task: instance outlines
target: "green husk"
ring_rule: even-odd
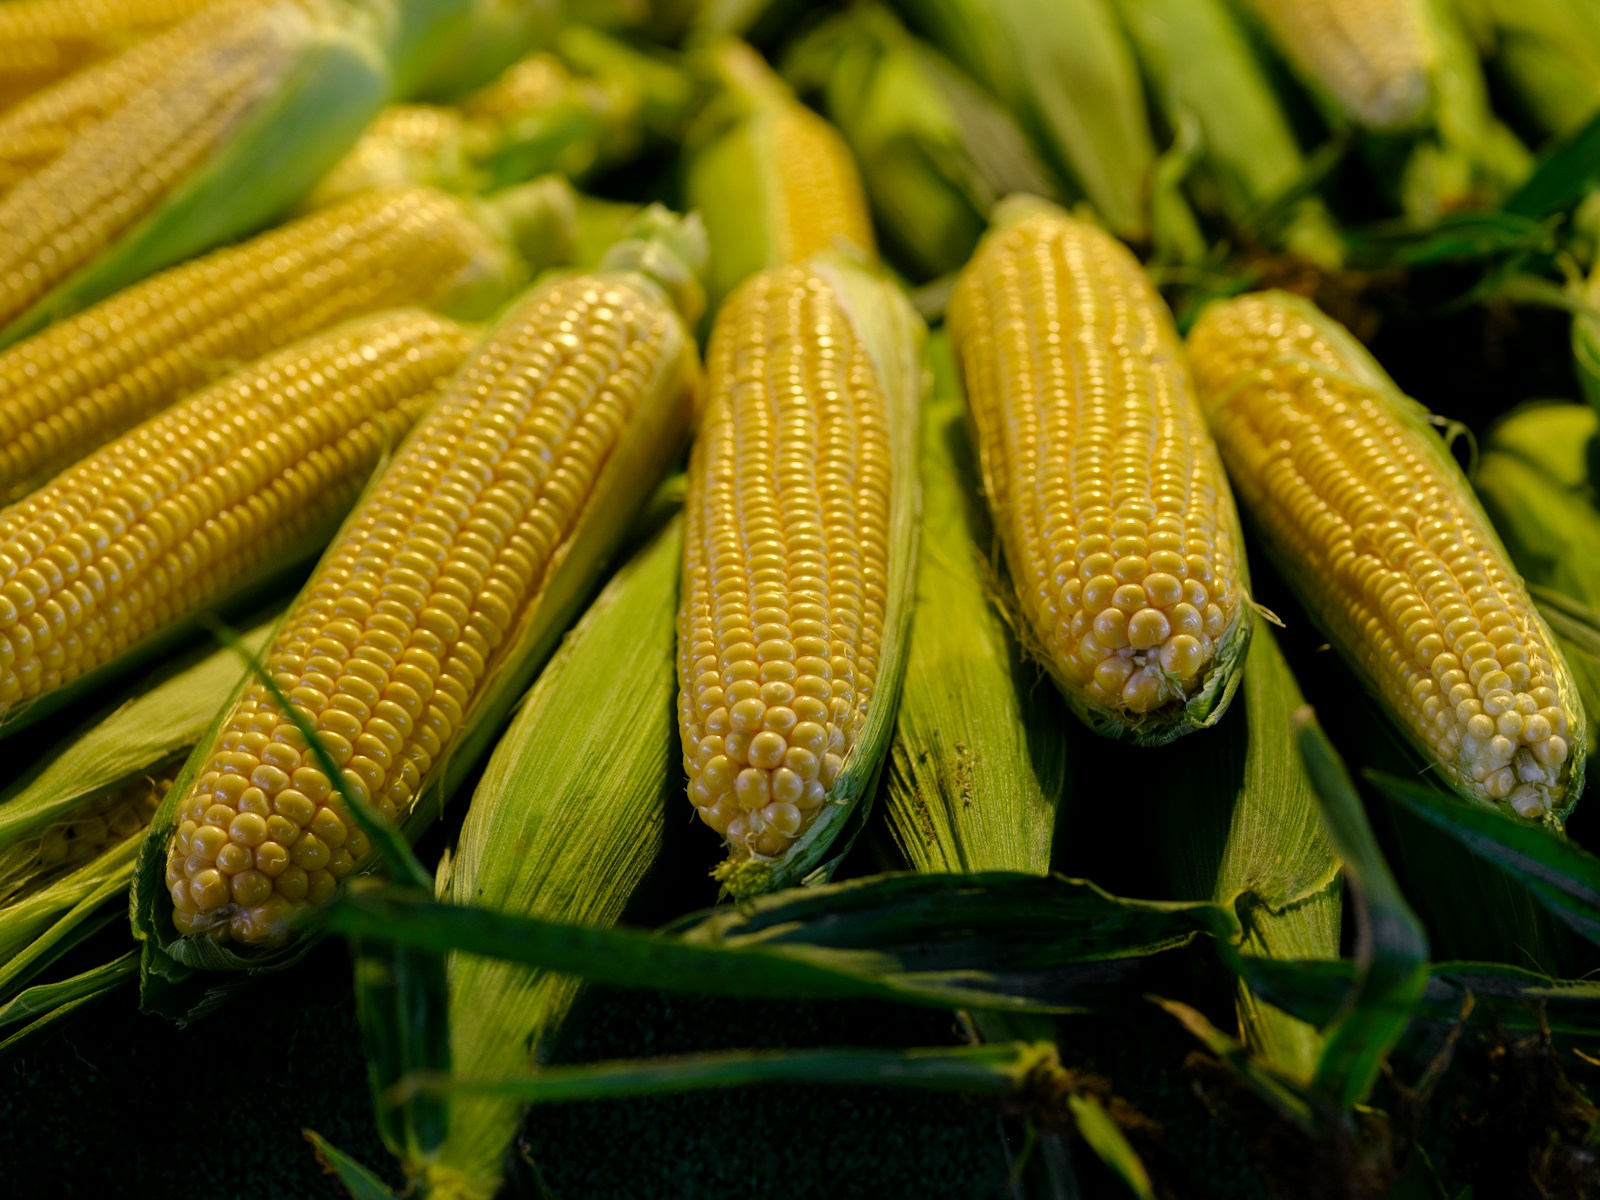
[[[1043,874],[1049,870],[1058,810],[1071,786],[1063,710],[1041,672],[1027,661],[995,599],[995,572],[985,552],[994,539],[982,501],[947,337],[940,330],[928,342],[935,380],[923,427],[923,509],[913,625],[885,792],[887,831],[912,867],[921,872],[1011,870]]]
[[[863,170],[864,181],[889,253],[919,280],[954,272],[967,260],[986,226],[989,212],[997,200],[1016,192],[1059,198],[1063,192],[1007,110],[937,50],[910,35],[888,9],[874,3],[860,5],[822,25],[795,45],[784,61],[784,74],[803,93],[819,92],[829,116],[841,130]]]
[[[1504,81],[1528,117],[1546,133],[1562,136],[1575,130],[1600,110],[1600,9],[1585,0],[1451,0],[1485,47],[1488,64]]]
[[[454,853],[438,874],[440,900],[593,925],[612,925],[658,856],[666,813],[681,803],[676,723],[675,637],[682,526],[675,520],[618,573],[567,639],[526,700],[490,759],[474,795]],[[578,980],[467,954],[448,958],[452,1071],[475,1079],[515,1076],[546,1056],[577,994]],[[502,1161],[516,1135],[521,1104],[516,1097],[458,1094],[450,1096],[448,1134],[427,1161],[407,1162],[407,1172],[435,1196],[493,1196],[500,1182]]]
[[[511,711],[588,597],[605,562],[622,542],[633,518],[681,450],[685,414],[682,397],[693,384],[693,346],[685,327],[681,355],[665,354],[660,373],[645,385],[651,400],[636,410],[626,438],[615,447],[598,476],[579,523],[549,568],[542,591],[524,610],[510,634],[504,655],[478,692],[455,744],[424,780],[400,832],[411,841],[430,823],[499,733]],[[178,807],[247,679],[243,679],[184,767],[153,821],[135,876],[132,911],[135,935],[143,942],[142,996],[145,1008],[182,1018],[197,1016],[222,1000],[231,986],[245,975],[282,969],[299,960],[317,938],[302,935],[277,948],[238,949],[203,938],[184,938],[171,923],[171,901],[164,885],[165,848],[177,826]],[[697,277],[704,260],[704,234],[696,218],[679,219],[656,207],[638,217],[629,237],[612,249],[601,271],[625,271],[674,300],[687,321],[694,317],[701,295]],[[374,860],[357,863],[357,872],[372,870]],[[223,972],[232,977],[205,979],[209,972]]]
[[[176,182],[167,196],[96,257],[60,281],[27,310],[1,318],[0,345],[8,344],[157,270],[267,225],[300,198],[345,152],[390,94],[392,81],[385,53],[393,11],[344,3],[314,13],[282,0],[271,0],[272,20],[289,48],[265,97],[253,105],[200,170]],[[81,134],[66,153],[4,198],[7,208],[51,203],[57,187],[127,146],[137,145],[146,108],[180,85],[202,87],[196,68],[176,62],[171,76],[157,79],[146,92]]]
[[[473,89],[485,85],[529,53],[553,41],[564,17],[564,0],[400,0],[404,4],[418,10],[448,10],[428,34],[424,52],[411,62],[403,60],[397,65],[395,94],[436,100],[452,100]],[[408,23],[414,45],[428,21],[419,14]]]
[[[1055,169],[1074,181],[1117,236],[1137,242],[1147,240],[1151,231],[1150,201],[1156,158],[1137,67],[1105,0],[925,0],[906,11],[911,23],[992,92],[1021,121]]]
[[[1295,748],[1292,715],[1305,702],[1270,630],[1258,628],[1252,641],[1239,700],[1212,735],[1175,744],[1149,767],[1168,783],[1153,790],[1159,849],[1167,877],[1179,898],[1207,898],[1236,912],[1243,934],[1240,949],[1244,954],[1271,959],[1337,959],[1343,906],[1339,860],[1322,822],[1305,762]],[[1263,1003],[1241,980],[1236,1000],[1243,1042],[1283,1074],[1309,1082],[1323,1047],[1318,1031]]]
[[[1308,299],[1281,292],[1262,292],[1291,319],[1307,323],[1332,347],[1341,364],[1337,373],[1325,363],[1306,363],[1304,368],[1314,376],[1336,374],[1347,385],[1361,389],[1376,404],[1382,405],[1413,437],[1412,445],[1446,478],[1454,481],[1457,505],[1480,526],[1490,552],[1511,559],[1439,430],[1435,417],[1422,404],[1401,392],[1361,343]],[[1265,549],[1303,607],[1320,626],[1326,580],[1308,575],[1301,561],[1269,541]],[[1580,712],[1570,740],[1570,772],[1564,796],[1555,802],[1541,820],[1556,829],[1582,795],[1588,746],[1587,723]],[[1427,764],[1436,761],[1432,750],[1384,698],[1378,681],[1365,677],[1359,664],[1349,655],[1345,656],[1394,727]],[[1442,770],[1436,773],[1439,782],[1469,804],[1512,812],[1509,803],[1490,801]],[[1560,681],[1559,691],[1572,697],[1576,708],[1583,709],[1570,669],[1558,649],[1551,664]],[[1250,381],[1238,379],[1219,395],[1205,398],[1207,411],[1225,402],[1230,390]],[[1536,611],[1529,615],[1553,641],[1554,636],[1542,617]],[[1324,629],[1337,646],[1340,638]],[[1285,365],[1295,360],[1278,360],[1274,365]]]
[[[829,800],[807,829],[775,860],[730,857],[716,870],[728,893],[743,897],[792,885],[825,883],[864,823],[888,749],[905,668],[915,589],[921,492],[918,459],[921,407],[928,383],[924,358],[926,327],[899,286],[880,273],[832,256],[823,256],[812,263],[830,283],[875,368],[886,406],[892,477],[887,538],[889,573],[876,679],[870,707],[830,791]]]
[[[1225,0],[1112,0],[1136,54],[1172,124],[1187,112],[1199,123],[1202,140],[1201,182],[1195,185],[1197,195],[1212,191],[1218,208],[1237,229],[1328,268],[1337,267],[1343,259],[1343,242],[1321,200],[1305,196],[1276,213],[1280,200],[1304,178],[1308,167],[1270,80]],[[1261,217],[1275,212],[1275,219],[1264,228]]]

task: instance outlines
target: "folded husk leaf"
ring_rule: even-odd
[[[676,520],[624,567],[595,601],[542,675],[494,752],[474,793],[455,852],[438,874],[440,900],[593,925],[613,924],[658,856],[666,813],[678,798],[681,775],[676,729],[675,637],[682,522]],[[453,955],[448,959],[452,1071],[461,1076],[491,1078],[518,1075],[543,1058],[577,993],[578,980],[471,955]],[[448,1134],[429,1161],[406,1163],[408,1174],[425,1180],[429,1194],[490,1197],[499,1187],[502,1161],[515,1137],[521,1108],[516,1098],[459,1094],[450,1097]]]

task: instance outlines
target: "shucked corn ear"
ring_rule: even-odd
[[[0,108],[9,107],[23,97],[61,79],[91,63],[118,52],[146,36],[187,17],[217,0],[15,0],[0,6]]]
[[[385,53],[395,33],[396,9],[346,0],[223,0],[123,55],[93,66],[0,117],[0,159],[20,125],[33,127],[61,105],[58,89],[70,94],[74,128],[57,153],[0,195],[0,343],[12,341],[151,272],[264,224],[294,200],[334,163],[381,105],[391,84]],[[130,79],[129,58],[141,67]]]
[[[1470,801],[1557,824],[1581,793],[1586,747],[1584,716],[1568,667],[1465,479],[1422,407],[1404,395],[1346,330],[1300,298],[1268,291],[1208,306],[1190,334],[1189,349],[1203,403],[1231,475],[1269,550],[1306,607],[1452,789]]]
[[[1275,44],[1296,70],[1356,123],[1377,130],[1398,130],[1422,121],[1431,102],[1436,49],[1431,39],[1423,0],[1246,0],[1248,7],[1268,30]]]
[[[719,871],[730,892],[748,894],[793,882],[818,865],[880,768],[900,684],[913,588],[916,540],[918,407],[922,388],[922,324],[895,285],[851,264],[821,259],[759,273],[741,285],[720,310],[707,353],[708,397],[691,459],[678,632],[679,722],[690,798],[703,820],[726,839],[731,856]]]
[[[1025,636],[1081,717],[1101,734],[1157,744],[1217,721],[1237,688],[1252,621],[1238,520],[1220,461],[1205,426],[1170,314],[1134,257],[1110,235],[1037,200],[1021,197],[997,210],[995,224],[957,284],[946,316],[977,434],[986,491],[1025,622]]]
[[[1136,64],[1106,0],[926,0],[906,8],[907,19],[998,96],[1041,145],[1053,167],[1074,181],[1111,228],[1124,239],[1143,240],[1149,236],[1152,177],[1156,156]]]
[[[415,303],[473,319],[485,316],[514,292],[528,270],[516,248],[519,243],[535,264],[555,257],[569,240],[570,198],[563,185],[530,184],[497,204],[460,199],[418,187],[374,192],[166,271],[0,352],[0,500],[15,500],[126,428],[235,366],[360,314]]]
[[[0,727],[20,716],[22,708],[119,661],[165,631],[230,595],[275,565],[348,507],[388,441],[402,434],[467,352],[471,336],[451,321],[413,310],[375,316],[285,349],[211,386],[132,430],[0,514]]]
[[[1174,124],[1183,112],[1192,113],[1201,130],[1202,160],[1194,191],[1200,207],[1209,188],[1224,216],[1244,232],[1325,266],[1337,266],[1343,257],[1343,244],[1326,208],[1314,196],[1296,201],[1274,228],[1252,228],[1266,210],[1302,180],[1308,167],[1273,87],[1226,0],[1112,0],[1139,61]]]
[[[676,450],[691,409],[699,368],[684,317],[699,302],[695,268],[704,250],[698,223],[666,217],[657,210],[641,218],[637,239],[618,244],[600,273],[558,279],[534,289],[511,310],[396,454],[331,545],[263,657],[263,664],[342,767],[340,784],[400,823],[485,708],[486,698],[525,667],[524,633],[541,618],[551,584],[591,517],[603,528],[620,528],[627,516],[615,491],[616,471],[627,471],[626,486],[650,485]],[[250,680],[191,759],[155,831],[170,898],[166,907],[178,934],[250,944],[282,939],[278,924],[296,908],[324,899],[369,850],[333,785],[264,686]]]
[[[894,257],[923,279],[955,271],[966,261],[986,226],[989,211],[1000,198],[1014,192],[1053,196],[1060,188],[1008,111],[937,50],[910,35],[887,8],[863,3],[825,23],[795,47],[784,62],[784,74],[804,93],[819,92],[829,118],[837,124],[862,168],[867,192]]]
[[[687,200],[705,219],[712,247],[708,289],[712,310],[746,277],[765,268],[801,261],[817,253],[849,246],[870,255],[876,250],[863,186],[848,147],[836,129],[797,100],[752,49],[738,42],[723,42],[712,53],[727,90],[717,105],[709,108],[689,161]]]
[[[612,924],[658,857],[670,801],[682,782],[675,756],[673,657],[682,525],[676,518],[619,572],[563,643],[492,755],[471,801],[454,853],[437,876],[439,898],[502,912],[594,925]],[[512,1076],[545,1059],[580,987],[577,979],[478,956],[453,955],[448,960],[451,1070],[459,1075],[486,1078]],[[426,1162],[407,1163],[410,1173],[427,1179],[429,1195],[488,1199],[498,1193],[503,1165],[518,1128],[518,1103],[500,1098],[459,1094],[449,1100],[448,1133]],[[614,733],[627,727],[628,746],[618,747]]]

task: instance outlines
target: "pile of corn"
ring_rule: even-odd
[[[1528,179],[1545,138],[1581,133],[1600,110],[1600,22],[1584,0],[952,0],[844,5],[499,5],[468,0],[8,0],[0,13],[0,940],[0,1013],[93,928],[116,955],[137,948],[146,1008],[185,1019],[307,952],[323,905],[441,819],[453,846],[435,875],[440,898],[553,919],[615,923],[688,814],[723,895],[738,898],[829,880],[861,833],[919,871],[1050,870],[1072,811],[1142,803],[1101,781],[1094,763],[1209,754],[1242,737],[1283,783],[1250,792],[1251,819],[1293,826],[1310,803],[1280,710],[1300,695],[1266,623],[1321,642],[1367,691],[1424,775],[1466,804],[1559,834],[1582,793],[1599,669],[1529,591],[1600,607],[1587,409],[1533,410],[1500,423],[1482,449],[1482,504],[1427,405],[1452,415],[1448,390],[1408,397],[1355,335],[1314,301],[1373,293],[1351,225],[1377,213],[1418,227],[1505,204]],[[447,961],[454,1060],[481,1075],[514,1075],[543,1059],[572,1007],[572,983],[455,954]],[[516,1103],[461,1097],[435,1129],[382,1127],[410,1179],[438,1196],[495,1195],[520,1118]],[[1240,991],[1248,1046],[1305,1076],[1318,1042]],[[1337,860],[1311,833],[1319,915],[1285,957],[1338,957]],[[1600,268],[1572,305],[1579,377],[1600,398]],[[1284,855],[1221,901],[1287,878]]]

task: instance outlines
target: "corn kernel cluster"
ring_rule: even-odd
[[[244,362],[366,311],[434,300],[490,249],[488,237],[458,200],[425,188],[377,191],[162,273],[0,353],[0,500],[15,500],[62,468],[196,386]]]
[[[871,255],[876,249],[865,194],[852,158],[840,134],[824,120],[797,102],[775,105],[768,118],[772,124],[772,143],[779,150],[771,157],[781,180],[774,192],[775,227],[774,263],[800,262],[814,254],[838,249],[840,241]]]
[[[1211,306],[1190,334],[1190,352],[1207,412],[1241,496],[1274,548],[1307,582],[1304,601],[1457,783],[1530,818],[1552,810],[1564,790],[1574,715],[1552,639],[1455,466],[1421,439],[1436,436],[1406,425],[1369,369],[1299,312],[1269,293]]]
[[[622,277],[591,276],[559,281],[532,294],[477,353],[396,457],[322,561],[265,657],[265,667],[341,767],[341,783],[392,820],[407,815],[427,774],[447,751],[581,516],[597,477],[636,408],[683,345],[678,317],[659,292]],[[253,683],[240,699],[181,806],[182,822],[170,846],[166,876],[179,932],[250,943],[271,940],[288,911],[325,898],[370,848],[323,769],[263,686]]]
[[[294,8],[235,0],[217,5],[138,49],[148,60],[162,53],[157,86],[127,88],[115,59],[107,66],[119,92],[115,120],[83,119],[79,130],[47,165],[16,181],[0,198],[0,325],[9,323],[166,199],[178,182],[191,177],[255,106],[273,94],[291,57]],[[78,83],[85,92],[94,88],[102,72],[92,67]]]
[[[86,862],[139,833],[149,825],[161,800],[173,782],[170,773],[163,777],[138,779],[106,793],[73,812],[69,817],[47,828],[40,839],[36,853],[37,866],[41,871],[52,874]]]
[[[364,321],[266,358],[144,423],[18,503],[0,511],[0,714],[93,670],[247,578],[253,568],[348,505],[390,437],[403,431],[468,349],[468,334],[450,321],[403,310]]]
[[[1240,619],[1244,599],[1236,553],[1236,512],[1198,405],[1171,318],[1134,257],[1109,235],[1060,213],[1029,217],[990,235],[962,276],[949,309],[949,324],[976,424],[986,485],[1021,606],[1050,665],[1065,684],[1101,706],[1140,716],[1183,702],[1199,688],[1219,643]]]
[[[875,369],[826,275],[807,266],[771,270],[747,281],[724,305],[708,354],[709,400],[692,458],[678,645],[679,716],[690,797],[704,821],[723,835],[736,855],[779,856],[815,820],[854,742],[873,694],[886,606],[890,464],[886,405]]]

